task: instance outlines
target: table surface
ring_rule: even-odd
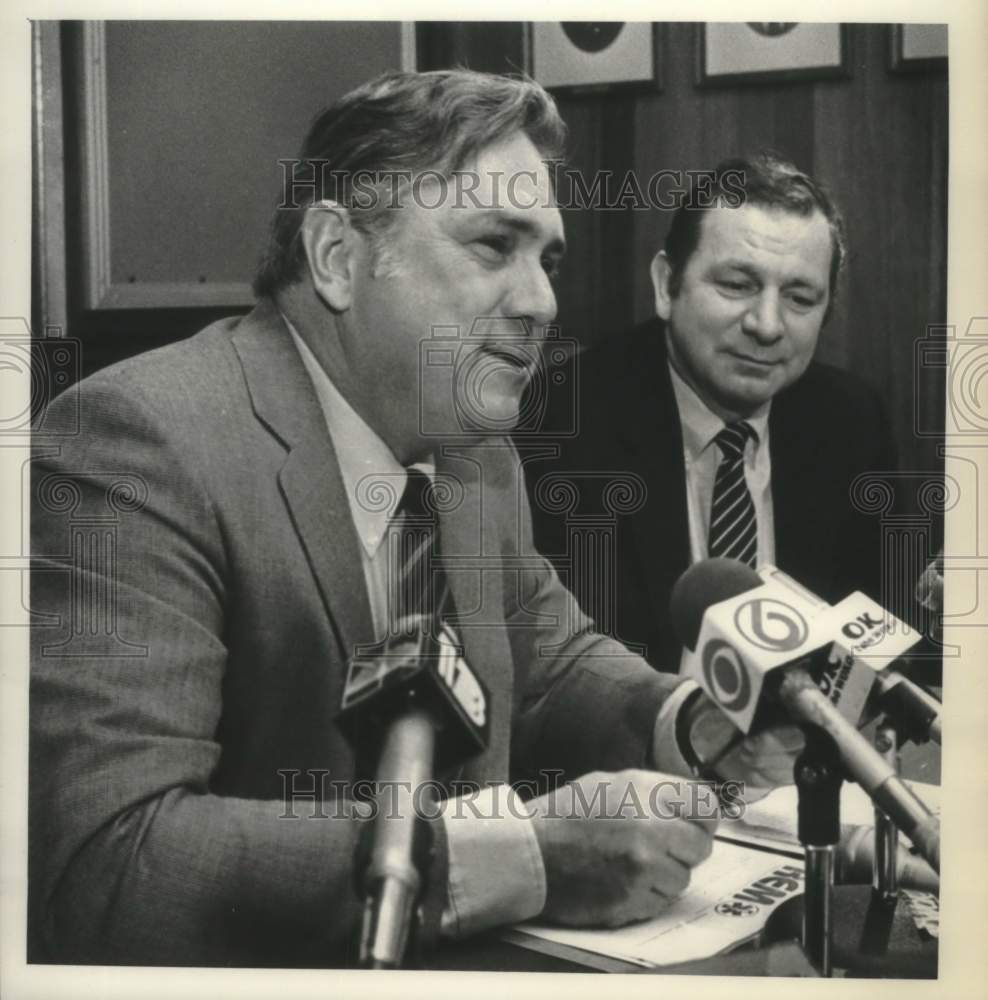
[[[516,943],[518,935],[508,931],[509,940],[503,940],[504,931],[496,931],[451,945],[445,945],[431,960],[430,967],[438,970],[538,972],[620,972],[642,974],[644,970],[638,966],[605,956],[592,956],[553,945],[550,953],[538,949],[545,946],[532,938],[527,947]],[[904,899],[880,920],[888,920],[882,931],[888,938],[887,956],[860,957],[860,969],[851,969],[847,975],[894,978],[910,975],[936,977],[937,941],[916,930]],[[770,947],[742,949],[730,955],[720,956],[701,962],[655,970],[659,974],[751,975],[809,975],[801,949],[777,943]],[[901,775],[907,779],[940,784],[941,764],[941,747],[931,742],[920,745],[908,743],[901,749]],[[853,940],[857,941],[869,907],[868,887],[854,886],[835,897],[839,924],[854,925]],[[861,731],[870,739],[876,727],[873,723]]]

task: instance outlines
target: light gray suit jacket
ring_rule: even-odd
[[[102,371],[81,385],[80,433],[39,437],[33,472],[32,680],[30,918],[32,960],[123,964],[333,965],[348,962],[358,910],[351,861],[361,822],[301,801],[286,819],[285,774],[296,770],[295,786],[331,788],[354,777],[353,753],[334,725],[347,661],[355,644],[373,639],[358,542],[322,411],[291,337],[273,304],[264,301],[246,318],[220,321],[188,340]],[[443,552],[462,567],[449,573],[468,661],[491,691],[491,744],[462,774],[477,781],[530,777],[539,769],[561,769],[571,777],[590,769],[648,765],[655,714],[676,683],[593,631],[530,542],[530,519],[517,454],[505,440],[452,449],[439,468],[466,483],[465,501],[439,521]],[[71,429],[73,400],[65,393],[47,414],[46,427]]]

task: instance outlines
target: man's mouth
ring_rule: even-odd
[[[486,345],[482,350],[487,356],[527,376],[531,377],[538,363],[537,359],[528,351],[516,351],[496,345]]]
[[[737,361],[761,368],[768,369],[783,364],[782,359],[766,359],[753,356],[739,352],[729,351],[728,355]]]

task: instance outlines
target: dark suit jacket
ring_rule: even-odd
[[[334,725],[347,660],[355,644],[374,639],[356,535],[324,416],[290,334],[270,302],[244,318],[218,322],[191,339],[102,371],[82,384],[80,431],[72,432],[75,401],[70,392],[55,400],[34,460],[31,707],[30,919],[33,960],[136,964],[332,965],[346,962],[358,912],[350,864],[361,821],[338,815],[337,784],[354,779],[354,756]],[[548,564],[533,553],[525,494],[510,441],[462,448],[439,466],[465,483],[465,500],[439,522],[444,554],[474,558],[469,567],[449,573],[468,660],[490,690],[492,733],[489,748],[465,767],[463,779],[502,780],[551,767],[571,773],[646,764],[657,711],[673,684],[593,633]],[[286,781],[316,792],[329,805],[284,804]],[[503,570],[499,559],[528,554],[522,569]]]
[[[647,659],[660,670],[678,671],[680,647],[672,631],[668,611],[671,588],[690,563],[687,502],[681,428],[667,364],[663,323],[654,318],[621,338],[605,342],[582,355],[548,384],[555,385],[543,424],[545,435],[518,437],[519,448],[558,454],[525,463],[538,547],[556,563],[562,579],[604,631],[629,644],[645,645]],[[881,555],[879,518],[856,511],[849,492],[858,474],[894,470],[895,453],[886,415],[877,395],[852,374],[814,362],[801,378],[772,401],[769,423],[777,566],[827,600],[836,600],[859,588],[879,598]],[[574,567],[574,529],[595,524],[600,535],[613,528],[613,549],[599,546]],[[628,482],[623,506],[602,493],[615,480]],[[580,495],[557,503],[567,477]],[[613,570],[605,568],[612,550]]]

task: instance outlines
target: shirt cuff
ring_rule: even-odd
[[[498,925],[518,922],[536,916],[545,907],[546,879],[544,865],[528,807],[509,785],[492,785],[476,793],[450,799],[446,802],[442,817],[448,841],[448,898],[441,920],[440,930],[443,935],[453,937],[466,936]]]
[[[690,748],[682,746],[679,734],[683,728],[679,723],[679,716],[695,693],[700,690],[699,685],[691,680],[684,680],[664,701],[657,715],[653,733],[652,754],[652,763],[656,770],[669,774],[687,777],[697,777],[697,768],[687,757],[690,753]]]

